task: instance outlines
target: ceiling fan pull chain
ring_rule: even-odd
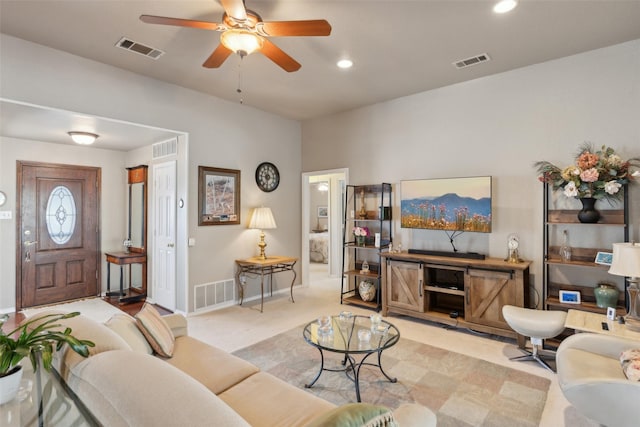
[[[243,104],[243,99],[241,85],[242,87],[242,63],[244,56],[245,55],[239,54],[240,58],[240,60],[238,64],[238,86],[236,91],[240,96],[240,104]]]

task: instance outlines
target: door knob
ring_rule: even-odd
[[[174,244],[173,243],[169,243],[167,246],[172,248],[173,246],[174,248]]]
[[[37,241],[33,241],[27,240],[23,242],[24,247],[25,246],[29,246],[33,245],[37,243]]]

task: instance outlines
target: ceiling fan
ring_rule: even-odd
[[[255,12],[245,8],[244,0],[219,0],[225,12],[222,17],[222,23],[147,15],[141,15],[140,19],[145,23],[169,25],[210,30],[222,32],[219,45],[202,65],[207,68],[219,68],[231,53],[236,53],[243,57],[254,52],[259,51],[287,72],[295,72],[302,66],[286,53],[269,40],[268,37],[305,36],[328,36],[331,32],[331,25],[325,20],[279,21],[263,22],[262,18]]]

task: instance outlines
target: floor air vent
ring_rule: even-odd
[[[125,37],[123,37],[117,42],[116,46],[150,58],[156,60],[165,53],[165,52],[155,48],[136,42]]]
[[[234,278],[226,280],[198,285],[194,286],[194,311],[200,311],[210,309],[217,307],[223,307],[235,304],[235,291],[236,287]]]
[[[170,140],[153,144],[152,147],[152,158],[155,159],[173,155],[177,154],[177,139],[172,139]]]
[[[480,64],[481,63],[489,61],[491,59],[488,54],[484,53],[479,55],[454,62],[453,64],[456,68],[460,69]]]

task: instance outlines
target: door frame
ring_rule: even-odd
[[[336,177],[340,175],[346,185],[349,181],[349,168],[340,168],[338,169],[322,170],[302,173],[302,178],[301,235],[302,239],[301,246],[301,259],[302,281],[303,285],[309,285],[310,273],[309,241],[310,227],[310,178],[314,176],[327,175],[332,175],[332,179],[330,179],[329,214],[329,232],[330,236],[329,259],[330,277],[340,277],[341,272],[342,246],[342,214],[341,209],[342,203],[342,199],[340,190]]]
[[[97,178],[96,189],[97,196],[96,201],[97,217],[96,221],[100,231],[102,226],[101,221],[102,169],[98,167],[30,161],[24,161],[18,160],[16,163],[16,199],[19,203],[16,203],[16,246],[15,250],[16,262],[16,278],[15,282],[16,290],[16,311],[23,309],[22,282],[22,231],[23,225],[21,204],[23,189],[22,175],[23,167],[41,167],[82,170],[89,170],[96,171]],[[96,234],[96,264],[97,268],[96,287],[96,295],[100,295],[102,289],[101,258],[102,260],[101,231]]]

